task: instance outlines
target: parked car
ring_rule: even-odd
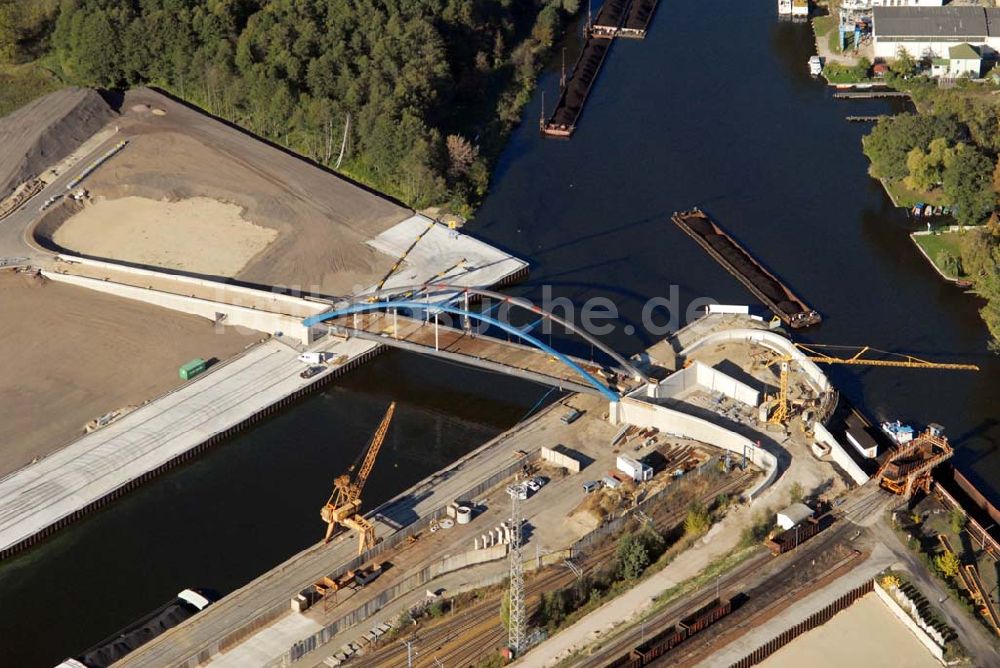
[[[561,417],[561,421],[566,424],[571,424],[581,417],[583,413],[583,411],[576,409],[571,409]]]
[[[304,379],[312,378],[325,370],[325,367],[321,366],[310,366],[304,370],[300,373],[300,377]]]
[[[594,480],[583,483],[584,494],[589,494],[599,490],[603,487],[603,483],[601,481]]]
[[[543,477],[539,476],[535,476],[524,483],[533,491],[536,492],[542,488],[546,484],[547,480]]]

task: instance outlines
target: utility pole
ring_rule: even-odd
[[[412,668],[413,665],[412,660],[412,648],[414,641],[412,640],[401,640],[406,645],[407,649],[407,664],[408,668]]]
[[[515,489],[511,494],[511,538],[509,556],[510,577],[509,600],[509,625],[508,644],[515,657],[519,657],[524,647],[526,636],[526,612],[525,607],[523,565],[521,550],[522,526],[518,495]]]

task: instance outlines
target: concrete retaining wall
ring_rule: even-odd
[[[48,279],[73,285],[201,317],[215,321],[218,313],[226,314],[223,323],[227,326],[237,326],[270,334],[277,332],[296,338],[304,344],[310,343],[309,329],[303,326],[300,318],[186,296],[111,282],[48,271],[43,271],[43,275]]]
[[[577,460],[567,455],[552,449],[543,446],[541,449],[541,456],[543,460],[564,468],[573,473],[578,473],[581,469],[581,463]]]
[[[487,562],[507,557],[508,544],[499,544],[491,547],[477,550],[471,550],[455,555],[444,558],[430,566],[430,577],[435,578],[450,572]]]
[[[816,442],[826,446],[830,449],[831,458],[859,485],[864,485],[870,478],[851,457],[844,448],[833,436],[825,426],[819,422],[813,422],[814,438]]]
[[[653,397],[659,399],[667,399],[676,397],[688,390],[700,387],[712,391],[720,392],[731,398],[751,406],[757,406],[759,402],[759,392],[751,387],[699,361],[695,361],[693,364],[672,374],[659,383],[652,393]]]
[[[807,376],[818,391],[823,392],[831,389],[830,384],[822,370],[786,338],[778,334],[764,330],[752,329],[733,329],[707,335],[681,351],[681,356],[688,356],[699,348],[721,344],[733,341],[739,341],[753,343],[770,349],[782,356],[791,356],[796,362],[796,368]]]
[[[777,460],[775,456],[758,446],[747,438],[701,418],[629,397],[610,405],[609,416],[614,424],[626,423],[641,427],[654,427],[664,433],[692,439],[727,450],[741,457],[746,453],[752,462],[765,471],[765,478],[746,494],[749,500],[753,500],[765,489],[772,484],[777,475]]]

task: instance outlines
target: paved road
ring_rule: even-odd
[[[106,152],[115,144],[123,139],[122,135],[116,133],[100,144],[93,150],[85,155],[72,167],[61,174],[38,194],[13,213],[0,221],[0,257],[28,257],[35,264],[51,257],[51,253],[40,249],[27,239],[28,230],[43,216],[38,207],[51,196],[68,194],[67,186],[70,181],[84,171],[87,166],[96,158]],[[82,186],[87,186],[85,181]]]
[[[936,577],[929,573],[923,562],[919,560],[915,554],[903,544],[895,532],[884,522],[879,522],[872,527],[875,536],[888,548],[911,575],[915,585],[927,598],[932,606],[942,614],[945,622],[957,632],[959,639],[976,666],[1000,666],[1000,656],[994,640],[985,628],[945,591]]]

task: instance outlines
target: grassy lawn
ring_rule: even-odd
[[[914,241],[920,246],[939,270],[946,274],[942,266],[938,265],[938,257],[943,252],[949,253],[955,257],[961,257],[961,253],[960,242],[963,234],[959,232],[943,232],[941,233],[926,235],[917,235],[913,236]]]
[[[883,184],[889,192],[896,204],[901,207],[912,208],[916,203],[920,202],[934,206],[949,204],[940,188],[929,192],[923,191],[915,191],[908,188],[902,180],[896,181],[883,180]]]
[[[0,65],[0,116],[3,116],[37,98],[64,86],[55,75],[35,62],[16,65]]]

